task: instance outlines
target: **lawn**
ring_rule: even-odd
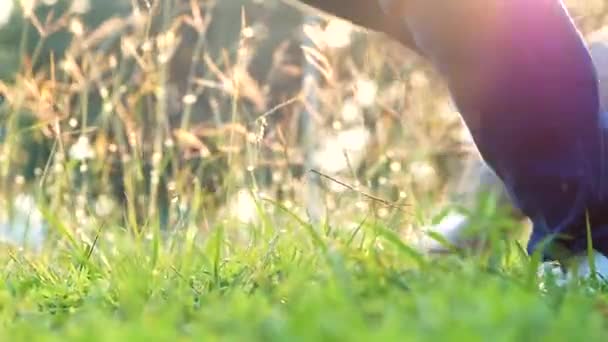
[[[69,236],[62,237],[60,244],[51,243],[41,253],[28,253],[8,247],[2,254],[3,264],[0,294],[1,339],[5,341],[50,340],[116,341],[123,340],[160,341],[185,340],[336,341],[372,340],[485,341],[603,341],[608,336],[606,286],[596,280],[574,281],[558,287],[551,276],[537,276],[537,265],[520,252],[516,243],[500,243],[491,251],[473,256],[460,255],[429,257],[417,253],[391,231],[381,226],[365,224],[351,231],[314,228],[288,213],[251,228],[251,235],[245,239],[230,239],[231,228],[219,225],[203,237],[189,232],[173,235],[166,239],[127,233],[107,236],[101,232],[93,243],[88,245]]]

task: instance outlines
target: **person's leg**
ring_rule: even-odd
[[[370,30],[384,33],[393,38],[399,41],[407,47],[420,53],[409,30],[403,28],[398,17],[391,16],[387,16],[381,4],[382,0],[298,0],[299,2],[355,24]],[[391,2],[403,2],[403,0],[396,1],[388,0]]]
[[[506,193],[502,182],[487,165],[483,160],[476,155],[470,155],[464,162],[464,172],[453,176],[458,178],[457,186],[452,187],[451,191],[454,197],[458,198],[460,204],[464,202],[468,207],[474,207],[479,194],[490,192],[494,193],[498,199],[498,204],[502,206],[513,206]],[[587,42],[599,80],[599,100],[603,109],[607,108],[608,102],[608,26],[588,35]],[[448,215],[436,225],[428,229],[434,233],[442,235],[449,241],[460,247],[467,247],[467,241],[476,237],[466,236],[465,231],[469,224],[469,217],[454,213]],[[433,243],[424,238],[426,242],[425,246],[432,251],[446,251],[437,243]],[[515,207],[512,213],[517,220],[523,216]],[[589,269],[586,265],[582,265],[581,270]],[[574,260],[584,261],[579,257],[575,257]],[[604,127],[608,129],[608,121]],[[603,260],[600,255],[598,260]],[[598,236],[596,240],[602,240]]]
[[[533,222],[533,232],[529,247],[531,253],[543,246],[543,253],[551,257],[561,257],[554,248],[545,248],[540,242],[547,237],[559,242],[547,246],[562,246],[571,253],[582,253],[586,246],[586,222],[591,222],[595,245],[600,252],[608,248],[599,238],[608,222],[608,214],[603,214],[608,203],[604,196],[608,188],[604,183],[604,150],[600,121],[597,77],[589,52],[571,18],[559,0],[520,0],[506,1],[469,0],[454,2],[435,0],[388,0],[387,22],[397,22],[397,29],[390,28],[394,38],[399,39],[398,32],[407,31],[422,55],[426,56],[447,81],[454,100],[484,160],[504,183],[510,198]],[[332,7],[335,12],[346,13],[344,7]]]

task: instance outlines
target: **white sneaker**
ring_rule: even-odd
[[[555,285],[560,286],[564,286],[574,281],[588,279],[593,276],[593,272],[591,269],[588,256],[586,254],[573,257],[566,261],[566,269],[565,273],[559,263],[555,262],[545,262],[539,266],[538,276],[544,278],[545,274],[550,274],[554,281]],[[594,250],[593,258],[595,274],[600,280],[608,280],[608,258],[602,254]],[[539,286],[541,290],[546,290],[546,285],[543,279]]]
[[[572,272],[568,272],[569,278],[573,277],[582,278],[588,278],[593,276],[593,271],[589,261],[589,257],[585,254],[573,257],[566,262],[568,268]],[[594,263],[593,267],[595,268],[595,275],[601,279],[608,280],[608,258],[602,254],[596,251],[595,250],[592,257]]]

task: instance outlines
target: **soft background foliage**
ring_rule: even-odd
[[[126,209],[131,225],[159,215],[164,225],[175,225],[177,209],[214,220],[225,205],[236,204],[242,218],[253,219],[247,188],[301,209],[320,221],[329,210],[339,222],[352,213],[371,212],[407,231],[412,214],[363,199],[360,195],[325,179],[322,183],[330,188],[319,188],[308,172],[312,167],[386,200],[422,210],[450,198],[464,168],[461,157],[471,155],[470,141],[440,81],[422,60],[380,35],[363,33],[338,20],[317,20],[304,26],[303,13],[280,1],[134,1],[60,0],[52,1],[4,1],[13,11],[0,30],[0,75],[7,100],[3,108],[2,159],[3,194],[36,192],[53,210],[65,207],[80,209],[79,220],[100,214],[83,207],[92,204]],[[576,19],[587,33],[602,26],[604,2],[600,1],[571,2]],[[303,89],[305,75],[315,78],[311,87]],[[311,43],[304,53],[299,46]]]

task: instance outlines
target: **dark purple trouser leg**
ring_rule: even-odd
[[[594,248],[603,253],[608,251],[608,213],[606,163],[607,157],[600,128],[599,115],[598,82],[590,54],[574,24],[559,0],[467,0],[441,4],[435,0],[403,0],[399,4],[405,3],[402,21],[420,49],[446,79],[459,109],[483,158],[503,182],[514,204],[533,221],[533,231],[528,250],[533,253],[546,238],[554,241],[543,251],[549,258],[560,258],[587,249],[587,220],[591,226]],[[483,9],[485,17],[476,16]]]
[[[533,221],[533,231],[528,250],[534,252],[544,239],[551,238],[556,242],[544,251],[548,257],[561,257],[560,247],[568,253],[579,253],[587,248],[587,220],[591,226],[594,248],[608,255],[608,216],[606,153],[599,121],[598,82],[590,55],[580,35],[560,0],[465,0],[455,1],[433,0],[301,0],[309,4],[373,29],[383,31],[428,58],[447,81],[455,101],[484,159],[504,183],[515,205]],[[383,10],[387,20],[377,20],[379,7]]]

